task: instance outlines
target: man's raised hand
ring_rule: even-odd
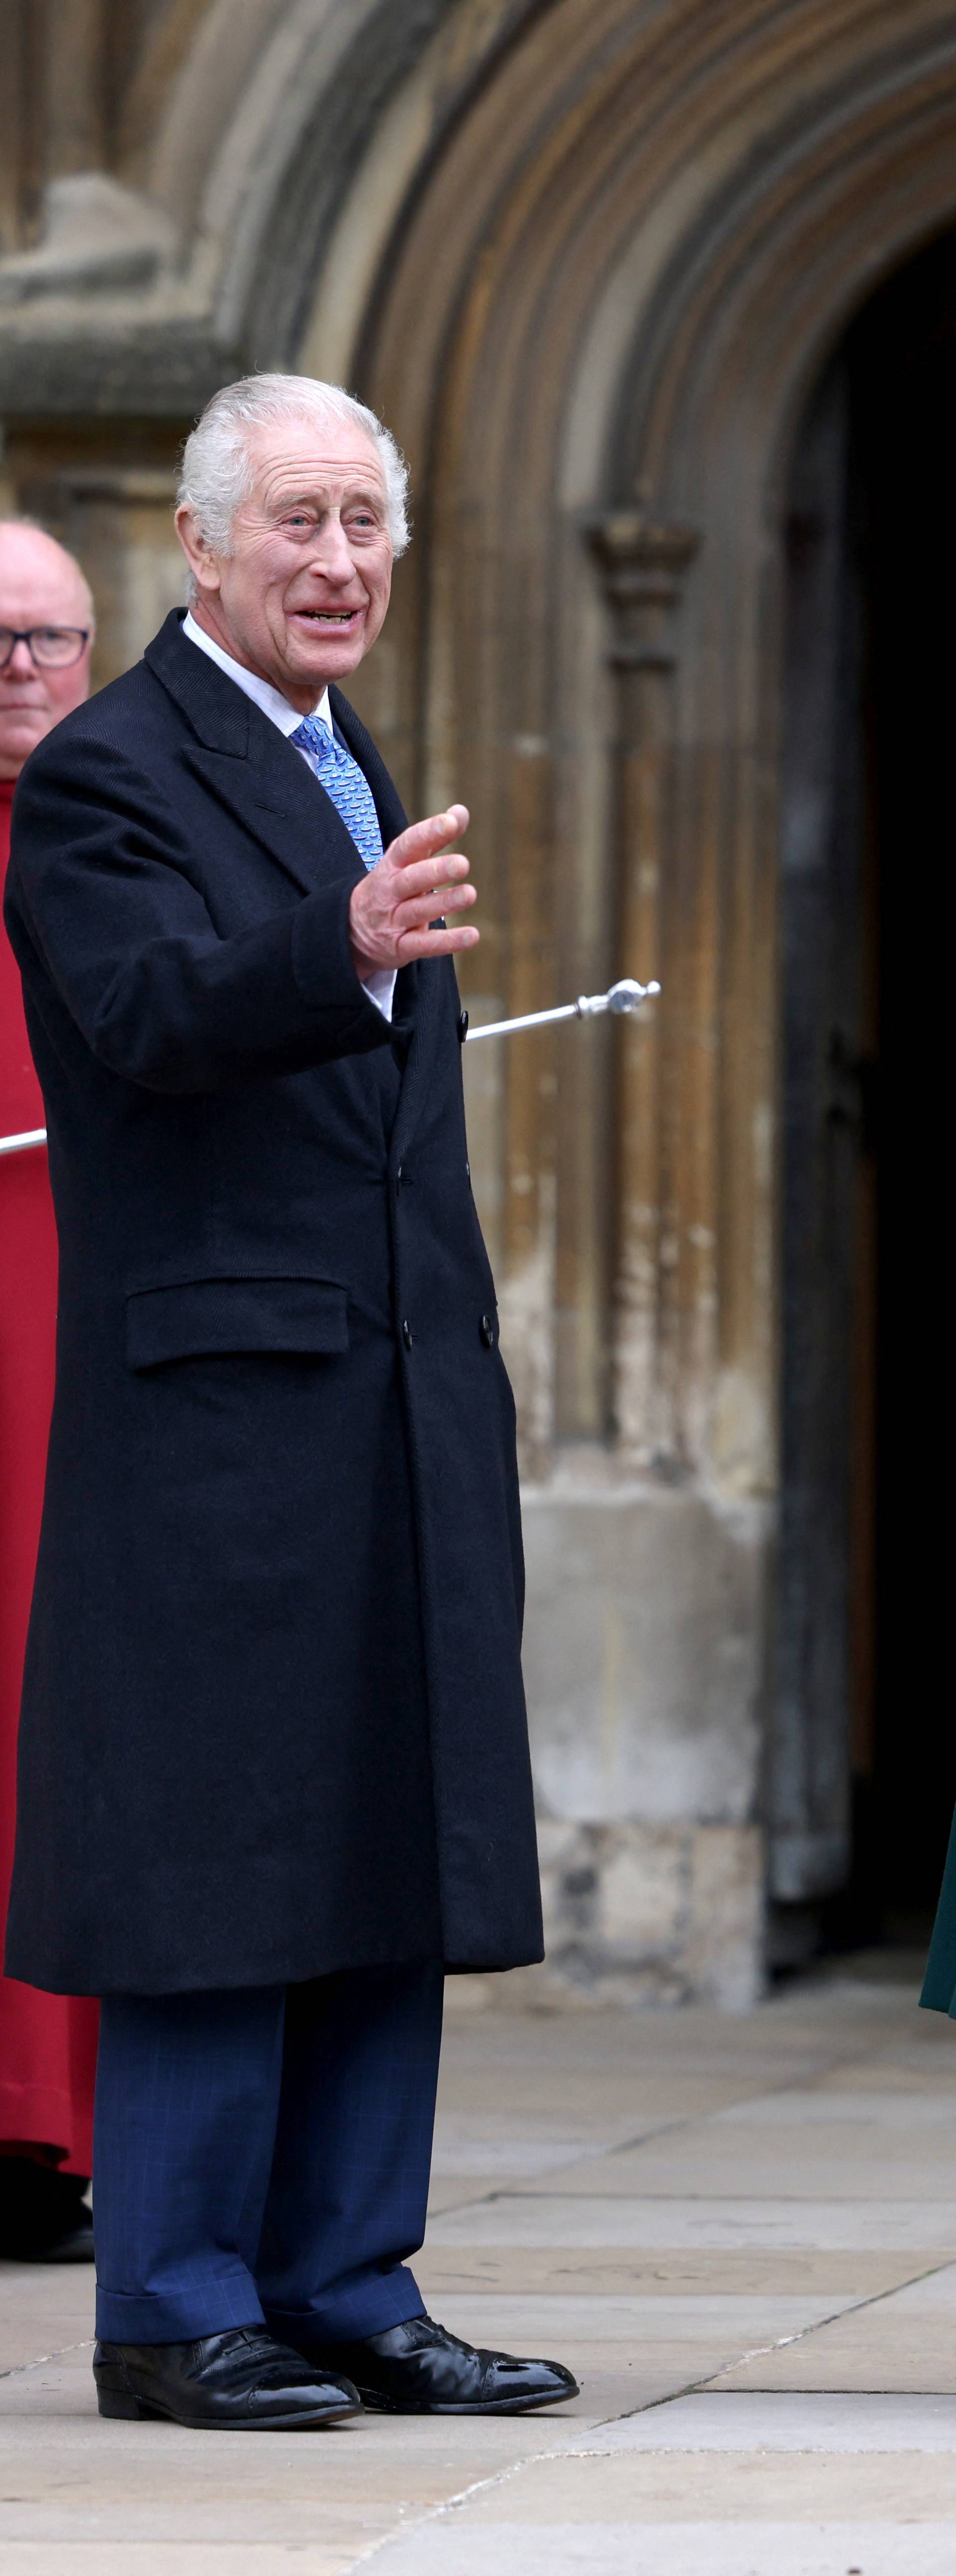
[[[469,862],[463,854],[450,849],[450,844],[466,830],[470,816],[463,805],[454,805],[444,812],[409,827],[391,843],[376,867],[354,888],[350,903],[350,938],[353,958],[360,980],[381,969],[397,968],[413,960],[447,954],[476,945],[480,935],[476,927],[450,920],[443,929],[429,929],[437,914],[450,915],[470,909],[477,897],[469,881]]]

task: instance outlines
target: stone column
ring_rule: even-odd
[[[4,0],[2,19],[2,51],[0,75],[0,253],[12,253],[34,241],[40,223],[45,166],[45,102],[44,21],[36,0]]]
[[[676,1115],[676,1062],[667,1041],[678,997],[668,987],[667,926],[661,899],[670,832],[672,713],[672,679],[676,656],[675,618],[684,574],[698,546],[697,534],[687,527],[661,525],[637,508],[611,511],[588,523],[587,536],[601,571],[610,617],[608,660],[617,677],[614,804],[617,851],[619,973],[662,981],[663,1000],[618,1028],[618,1198],[613,1340],[613,1416],[619,1445],[634,1466],[678,1466],[681,1454],[678,1399],[679,1325],[675,1282],[677,1222],[670,1147]]]
[[[44,80],[46,99],[46,172],[51,179],[104,168],[107,134],[107,11],[104,0],[59,0],[44,13]]]

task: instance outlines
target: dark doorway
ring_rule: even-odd
[[[944,1531],[948,1511],[948,1340],[943,1288],[948,1172],[949,897],[956,755],[956,234],[937,240],[895,274],[857,317],[809,401],[794,454],[786,527],[787,587],[782,831],[783,1067],[782,1497],[775,1702],[767,1790],[771,1851],[771,1959],[784,1968],[825,1947],[922,1944],[929,1934],[956,1794]]]

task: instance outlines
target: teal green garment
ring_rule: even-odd
[[[956,2019],[956,1818],[954,1820],[920,2002],[924,2007],[940,2011]]]

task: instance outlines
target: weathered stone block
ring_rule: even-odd
[[[725,1506],[701,1495],[646,1486],[583,1494],[532,1488],[524,1495],[528,1588],[525,1663],[539,1809],[548,1965],[530,1976],[552,2000],[662,2002],[694,1997],[734,2010],[752,2001],[762,1977],[763,1853],[755,1812],[759,1750],[759,1602],[766,1532],[760,1509]]]

